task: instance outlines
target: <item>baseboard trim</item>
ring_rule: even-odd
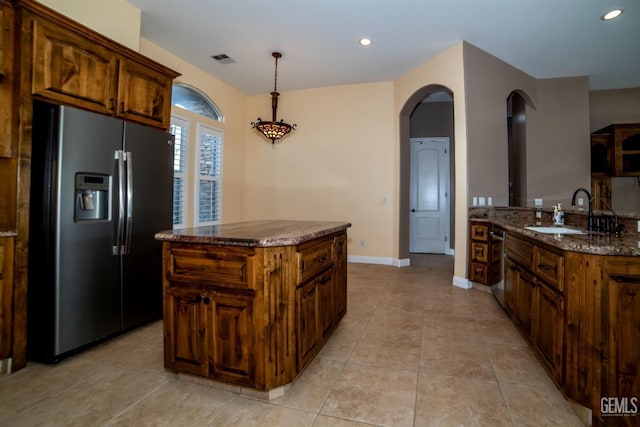
[[[370,264],[387,265],[399,267],[405,267],[410,265],[410,258],[402,259],[398,259],[382,257],[372,257],[364,256],[348,255],[348,262],[355,263]]]
[[[464,278],[457,276],[453,276],[453,279],[452,284],[455,286],[465,289],[470,289],[473,287],[472,282]]]

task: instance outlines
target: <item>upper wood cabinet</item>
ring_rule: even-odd
[[[168,78],[162,74],[132,61],[121,60],[119,66],[118,80],[117,115],[124,119],[154,125],[169,123],[171,111],[171,102],[172,78]]]
[[[117,81],[117,58],[109,50],[98,45],[91,45],[82,37],[43,20],[33,19],[33,53],[32,94],[63,104],[69,104],[102,113],[111,114],[113,110],[114,92]]]
[[[55,22],[25,11],[23,17],[23,33],[31,34],[32,64],[31,93],[36,97],[62,104],[74,106],[104,114],[114,115],[126,120],[161,128],[168,129],[170,118],[172,81],[179,74],[167,68],[112,42],[101,43],[101,36],[76,24]]]
[[[13,68],[14,62],[14,10],[4,3],[0,1],[0,105],[3,105],[0,109],[0,157],[12,157],[14,152],[13,135],[14,128],[13,123],[13,119],[15,111],[12,107],[15,76]]]
[[[592,133],[591,136],[591,168],[592,174],[603,173],[609,175],[621,177],[628,176],[640,176],[640,124],[636,123],[628,124],[613,124]]]

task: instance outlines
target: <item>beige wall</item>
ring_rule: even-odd
[[[452,92],[453,100],[455,159],[455,244],[456,252],[454,266],[454,275],[459,278],[466,278],[467,192],[467,135],[465,90],[463,60],[463,47],[465,43],[459,43],[424,64],[405,74],[395,81],[394,111],[395,127],[394,132],[395,144],[394,162],[396,168],[394,172],[396,193],[394,224],[394,253],[399,259],[408,256],[409,182],[409,163],[410,113],[426,94],[421,91],[431,85],[442,85]]]
[[[549,207],[559,202],[568,208],[574,191],[579,187],[590,188],[589,94],[587,77],[574,77],[576,78],[542,79],[537,81],[538,91],[537,110],[527,110],[527,183],[528,205],[533,207],[535,198],[543,198],[544,207]]]
[[[141,11],[125,0],[37,0],[41,3],[126,46],[137,51],[139,47],[141,22]]]
[[[640,122],[640,88],[630,88],[626,89],[593,91],[589,92],[590,118],[590,133],[614,123],[636,123]]]
[[[249,123],[259,117],[269,117],[271,103],[269,94],[248,97],[245,125],[246,133],[244,213],[246,219],[271,218],[340,220],[351,222],[352,226],[348,233],[349,255],[394,258],[394,202],[396,197],[395,140],[393,114],[393,84],[388,82],[282,92],[279,101],[278,118],[298,125],[298,129],[274,145],[250,127]]]
[[[508,206],[508,201],[507,99],[510,93],[517,90],[525,95],[535,104],[537,99],[536,80],[532,77],[470,44],[465,43],[464,56],[465,87],[467,99],[467,121],[469,190],[467,196],[467,202],[471,204],[472,197],[492,197],[494,206]],[[535,143],[535,140],[527,140],[527,145]]]

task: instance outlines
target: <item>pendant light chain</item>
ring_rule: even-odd
[[[272,55],[275,59],[274,85],[274,89],[271,94],[272,102],[272,121],[264,121],[258,117],[257,121],[251,123],[252,128],[256,129],[266,137],[271,140],[272,144],[289,133],[296,128],[295,124],[291,125],[286,123],[283,121],[277,121],[278,96],[280,95],[277,91],[277,76],[278,60],[282,55],[278,52],[273,52]]]
[[[274,86],[274,92],[277,92],[277,79],[278,61],[278,56],[276,56],[275,59],[275,69]]]

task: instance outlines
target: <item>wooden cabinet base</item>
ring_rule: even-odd
[[[527,340],[547,371],[566,397],[590,409],[593,426],[636,426],[640,420],[640,322],[640,257],[604,256],[567,251],[561,252],[532,239],[510,235],[506,238],[505,281],[506,306],[511,310],[512,320]]]
[[[280,388],[292,382],[323,346],[346,312],[346,232],[339,232],[296,245],[271,247],[254,247],[176,242],[163,242],[164,335],[165,367],[178,372],[250,388],[267,397],[281,393]]]

